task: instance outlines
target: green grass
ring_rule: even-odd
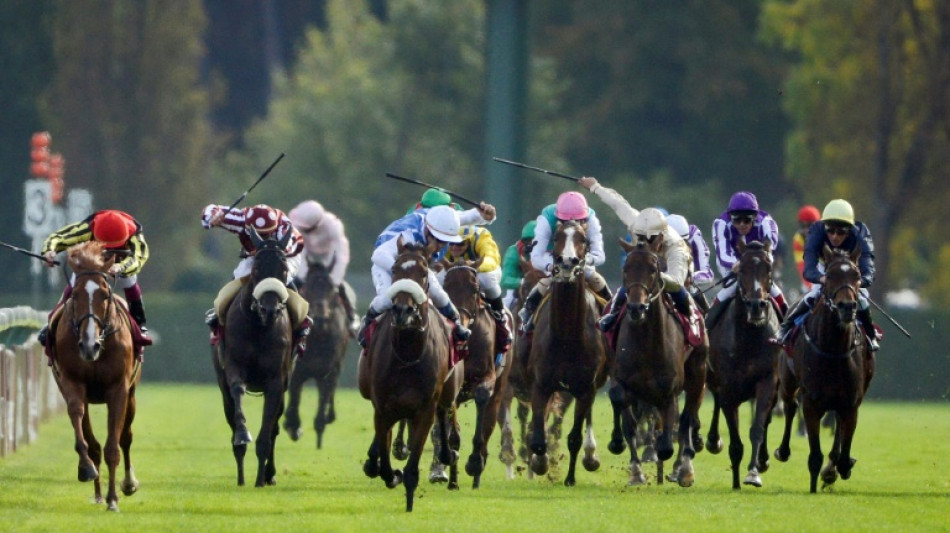
[[[572,489],[546,479],[505,479],[503,465],[497,460],[498,433],[492,436],[490,460],[479,491],[470,489],[471,479],[461,471],[459,493],[421,481],[413,514],[404,513],[404,489],[387,490],[379,479],[367,479],[360,468],[371,437],[372,406],[351,389],[338,394],[338,421],[327,429],[323,450],[317,451],[311,426],[316,394],[310,387],[305,395],[302,414],[307,432],[296,444],[282,432],[277,442],[278,486],[254,489],[255,458],[250,450],[246,462],[249,485],[239,488],[219,393],[213,386],[185,386],[144,383],[139,391],[133,460],[141,488],[133,497],[120,496],[120,514],[112,514],[91,503],[93,486],[76,482],[77,457],[73,449],[71,428],[64,414],[42,424],[39,440],[0,461],[0,531],[102,531],[104,525],[137,531],[475,531],[617,531],[633,529],[656,531],[949,531],[950,476],[942,461],[950,451],[950,410],[946,404],[865,403],[852,452],[859,460],[849,481],[838,481],[831,492],[808,494],[807,442],[794,436],[791,460],[783,464],[773,459],[762,489],[746,487],[733,492],[727,451],[715,456],[703,451],[695,460],[696,486],[685,489],[669,483],[653,485],[654,465],[645,465],[652,484],[638,488],[627,487],[626,454],[614,456],[605,450],[610,431],[609,402],[603,392],[597,397],[595,420],[602,469],[590,474],[578,465],[577,486]],[[462,407],[463,430],[462,464],[469,453],[474,406]],[[261,399],[247,400],[252,431],[257,435]],[[94,426],[104,442],[104,408],[94,407]],[[773,423],[769,451],[779,444],[780,425]],[[702,422],[708,427],[712,401],[703,405]],[[747,438],[748,409],[743,408],[743,437]],[[831,439],[825,433],[822,444],[827,452]],[[432,453],[427,448],[423,463],[427,467]]]

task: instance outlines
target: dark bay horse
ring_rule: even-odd
[[[104,455],[110,473],[106,502],[108,511],[118,511],[118,499],[116,491],[116,470],[121,449],[125,470],[121,488],[126,497],[133,495],[139,487],[131,461],[132,425],[136,411],[135,392],[141,377],[140,360],[134,356],[130,321],[113,290],[109,270],[115,261],[115,256],[110,254],[97,241],[89,241],[69,249],[69,265],[75,273],[74,289],[53,329],[53,375],[67,405],[68,414],[74,429],[75,449],[79,455],[78,479],[82,482],[94,481],[95,502],[102,503],[99,466]],[[106,404],[108,413],[107,439],[104,449],[94,436],[88,410],[89,404]]]
[[[662,431],[657,443],[658,466],[657,485],[662,483],[662,462],[673,456],[673,432],[677,425],[678,396],[685,391],[685,402],[678,424],[678,466],[670,478],[686,488],[694,483],[692,460],[696,452],[693,446],[693,429],[699,426],[698,411],[704,395],[708,346],[707,341],[694,348],[687,343],[686,336],[665,291],[660,257],[644,243],[632,244],[621,240],[621,245],[627,253],[623,269],[623,281],[628,296],[626,312],[619,326],[617,345],[610,369],[611,382],[610,393],[614,425],[609,450],[617,455],[624,450],[624,433],[631,452],[631,486],[645,483],[633,436],[636,424],[621,431],[621,416],[625,410],[629,415],[627,425],[634,419],[632,408],[637,402],[657,408]]]
[[[441,426],[440,442],[449,442],[447,432],[449,415],[454,416],[455,401],[464,376],[464,363],[460,362],[450,368],[451,329],[428,299],[428,262],[424,246],[404,245],[399,241],[399,254],[393,266],[393,282],[387,294],[394,306],[380,316],[365,353],[360,359],[358,381],[361,394],[373,403],[375,434],[363,467],[365,474],[372,478],[379,476],[390,489],[404,482],[406,491],[406,510],[412,512],[415,492],[419,481],[419,461],[427,438],[437,415]],[[392,468],[390,458],[392,427],[402,419],[409,419],[409,457],[403,473]],[[442,446],[439,460],[444,464],[452,465],[457,459],[457,447]]]
[[[750,398],[755,400],[754,418],[749,433],[752,449],[748,471],[742,483],[762,487],[761,474],[769,468],[769,456],[766,444],[768,427],[776,399],[777,367],[781,349],[769,342],[780,326],[778,312],[770,298],[773,266],[770,251],[770,245],[752,241],[746,245],[740,244],[740,255],[736,280],[738,285],[735,298],[730,301],[721,318],[709,332],[710,342],[709,370],[707,374],[707,384],[714,397],[714,407],[706,447],[713,454],[719,453],[723,446],[719,432],[719,411],[724,412],[730,435],[729,453],[733,477],[733,489],[740,489],[739,466],[744,454],[744,448],[739,431],[739,406]]]
[[[823,252],[826,280],[812,314],[805,319],[802,332],[795,339],[790,356],[782,355],[780,395],[792,413],[798,404],[797,392],[801,392],[802,410],[809,442],[808,466],[810,474],[810,492],[816,493],[819,474],[825,487],[834,483],[838,475],[847,480],[856,461],[850,454],[858,417],[858,410],[874,374],[875,361],[861,326],[856,319],[861,272],[857,266],[860,248],[849,256],[826,247]],[[831,410],[836,413],[834,440],[826,465],[822,467],[823,456],[820,444],[820,422],[823,415]],[[775,451],[775,457],[784,463],[790,456],[789,443],[792,417],[787,417],[781,445]]]
[[[308,380],[315,379],[318,392],[318,402],[313,424],[317,436],[316,445],[319,450],[322,446],[323,436],[327,424],[332,423],[336,418],[334,397],[349,336],[345,309],[337,287],[331,279],[329,273],[331,268],[318,263],[310,263],[300,294],[310,303],[309,314],[313,321],[304,356],[296,360],[289,387],[288,403],[283,424],[291,439],[296,441],[302,434],[299,408],[302,388]]]
[[[279,420],[284,408],[284,396],[293,367],[291,325],[286,303],[288,296],[286,285],[288,266],[284,251],[291,234],[287,232],[281,240],[263,239],[252,230],[251,238],[256,250],[252,270],[247,282],[240,289],[227,311],[224,336],[213,359],[219,387],[221,391],[226,419],[232,430],[232,449],[237,465],[239,485],[244,485],[244,458],[248,444],[254,440],[247,427],[242,400],[247,391],[262,393],[264,401],[260,431],[255,448],[258,464],[255,486],[276,485],[274,453],[276,439],[279,433]]]
[[[510,369],[511,353],[501,354],[501,365],[496,366],[496,359],[499,355],[496,345],[496,323],[480,293],[477,268],[482,264],[480,260],[452,266],[446,270],[443,287],[458,310],[465,324],[472,332],[467,342],[468,355],[465,359],[463,384],[456,400],[456,406],[474,399],[476,410],[476,420],[472,442],[473,449],[465,465],[466,473],[473,477],[473,488],[478,488],[488,455],[487,445],[493,432]],[[451,484],[457,476],[453,470],[448,483]]]
[[[599,467],[591,419],[592,406],[598,389],[606,382],[606,343],[597,325],[599,306],[594,294],[587,287],[584,274],[585,260],[589,246],[584,227],[574,222],[559,223],[553,235],[553,258],[552,281],[548,298],[540,305],[528,362],[532,410],[530,447],[533,454],[531,468],[536,475],[546,474],[548,466],[545,420],[552,395],[559,391],[575,397],[574,423],[567,439],[570,456],[569,470],[564,482],[568,486],[574,486],[577,455],[583,443],[585,451],[584,467],[591,472]],[[587,424],[587,436],[582,439],[582,432],[585,420]]]

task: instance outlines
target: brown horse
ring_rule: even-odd
[[[825,487],[834,483],[839,475],[847,481],[856,460],[850,454],[860,406],[874,373],[875,360],[861,326],[856,321],[860,283],[860,271],[857,266],[860,248],[850,255],[832,251],[827,245],[823,252],[826,280],[814,310],[805,320],[802,333],[795,339],[790,356],[782,355],[780,392],[787,408],[793,413],[798,403],[797,392],[801,391],[802,407],[810,449],[808,464],[810,475],[810,492],[816,493],[819,474]],[[826,465],[822,467],[823,456],[820,445],[820,422],[823,415],[831,410],[836,413],[834,440]],[[781,446],[775,450],[775,457],[784,463],[790,456],[789,443],[792,417],[787,417]]]
[[[372,478],[379,476],[390,489],[404,481],[406,492],[406,510],[412,512],[415,492],[419,481],[419,462],[426,439],[437,415],[441,426],[440,442],[449,442],[446,430],[464,374],[464,364],[460,362],[450,368],[451,330],[428,299],[428,262],[424,247],[417,245],[403,245],[401,240],[398,244],[399,253],[393,267],[393,282],[387,294],[394,306],[380,316],[365,353],[360,357],[358,382],[361,394],[373,403],[375,435],[363,467],[365,474]],[[409,419],[409,456],[404,472],[393,470],[390,460],[390,450],[393,426],[402,419]],[[443,445],[439,460],[450,465],[457,460],[457,450]]]
[[[465,375],[462,387],[456,400],[456,406],[473,399],[476,403],[476,421],[472,441],[473,449],[465,465],[466,473],[473,477],[473,488],[478,488],[488,455],[487,445],[494,428],[510,370],[511,351],[500,354],[496,348],[496,324],[480,294],[477,268],[481,264],[480,260],[449,267],[445,273],[443,287],[458,310],[465,324],[472,331],[467,343],[468,354],[465,360]],[[456,474],[453,468],[449,483],[455,481]],[[501,357],[501,364],[496,366],[497,357]],[[435,470],[442,465],[434,465]]]
[[[752,450],[748,471],[742,483],[758,487],[762,486],[761,474],[769,468],[769,456],[767,448],[767,431],[776,398],[777,370],[780,348],[769,342],[780,326],[778,312],[769,296],[772,285],[772,262],[769,244],[752,242],[747,245],[740,244],[740,255],[736,280],[737,285],[736,296],[730,301],[721,318],[709,332],[710,342],[710,356],[707,384],[714,397],[714,407],[706,447],[712,454],[718,454],[723,446],[719,432],[719,411],[724,412],[730,435],[729,452],[733,477],[733,489],[740,489],[739,466],[744,454],[744,448],[739,432],[739,406],[750,398],[755,400],[754,416],[749,435]]]
[[[224,337],[212,359],[223,401],[226,419],[232,431],[232,449],[238,468],[237,485],[244,485],[244,458],[248,444],[254,440],[247,427],[243,406],[243,398],[246,391],[263,393],[264,401],[260,434],[255,447],[258,464],[255,486],[260,487],[276,484],[274,454],[276,439],[279,433],[279,420],[284,408],[284,398],[293,364],[292,351],[291,323],[286,306],[288,295],[285,283],[289,269],[284,251],[291,234],[287,233],[281,240],[263,239],[253,230],[251,237],[256,251],[249,280],[240,289],[226,313]]]
[[[104,454],[109,473],[109,482],[106,500],[108,511],[118,511],[118,499],[116,491],[116,474],[120,447],[124,462],[125,476],[120,486],[127,497],[133,495],[139,487],[131,461],[132,425],[136,410],[135,392],[141,377],[139,359],[134,356],[130,321],[110,283],[109,270],[116,258],[95,241],[89,241],[69,249],[69,265],[75,274],[72,292],[53,328],[55,343],[52,355],[53,375],[67,405],[68,414],[74,429],[75,449],[79,455],[78,479],[82,482],[94,481],[95,502],[102,503],[99,467]],[[107,404],[108,415],[107,438],[104,450],[94,436],[88,410],[89,404]]]
[[[283,424],[291,439],[296,441],[302,434],[299,408],[303,385],[312,378],[316,381],[319,399],[313,425],[317,436],[316,445],[319,450],[322,446],[323,436],[327,424],[334,422],[336,416],[334,399],[349,336],[345,309],[337,286],[331,279],[329,274],[331,267],[311,262],[300,294],[310,302],[309,313],[313,321],[304,356],[296,360],[289,387],[288,403]]]
[[[655,407],[659,412],[662,431],[657,443],[658,467],[657,483],[662,484],[662,462],[673,456],[673,434],[677,418],[677,400],[681,392],[685,392],[685,405],[679,417],[677,467],[670,478],[686,488],[694,483],[692,460],[695,455],[692,431],[699,426],[698,411],[702,401],[706,376],[707,342],[693,348],[687,342],[685,333],[676,316],[671,302],[665,292],[660,257],[643,243],[633,244],[621,240],[621,245],[627,253],[623,269],[623,282],[628,296],[626,313],[619,327],[616,354],[612,359],[610,397],[613,410],[614,427],[609,447],[611,453],[620,454],[623,450],[625,432],[631,453],[631,485],[645,484],[645,480],[633,440],[633,426],[622,432],[620,420],[624,410],[630,415],[627,426],[633,417],[632,406],[637,402]]]
[[[583,443],[585,450],[584,466],[589,472],[599,468],[591,419],[592,406],[598,389],[606,382],[606,349],[604,337],[597,326],[599,307],[593,292],[588,290],[584,274],[586,257],[589,245],[583,226],[575,222],[559,223],[553,235],[553,257],[552,282],[548,298],[539,309],[528,361],[532,411],[530,447],[533,454],[531,468],[536,475],[544,475],[548,469],[547,442],[544,424],[551,396],[559,390],[575,397],[574,422],[567,440],[570,457],[569,470],[564,482],[566,486],[574,486],[577,455]],[[587,421],[587,435],[582,440],[582,430]]]

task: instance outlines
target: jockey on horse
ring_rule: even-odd
[[[812,310],[824,284],[824,264],[820,263],[823,247],[850,252],[859,247],[862,251],[857,265],[861,272],[861,281],[857,315],[868,338],[871,351],[878,351],[877,332],[872,321],[868,297],[868,288],[873,282],[875,273],[874,260],[874,246],[869,229],[863,222],[855,220],[853,208],[850,203],[842,199],[835,199],[828,203],[822,214],[820,223],[811,224],[805,244],[803,258],[804,264],[803,277],[812,284],[811,289],[787,315],[774,341],[783,345],[788,342],[796,320]]]
[[[347,315],[348,325],[354,337],[359,327],[359,317],[355,310],[355,292],[344,279],[350,259],[350,246],[341,220],[335,215],[327,210],[319,203],[313,200],[305,200],[292,209],[288,215],[295,228],[302,234],[307,259],[300,262],[295,278],[295,285],[302,287],[311,263],[323,265],[327,270],[333,284],[337,287]]]
[[[411,243],[424,245],[430,258],[437,261],[443,256],[445,244],[449,242],[460,242],[460,219],[464,217],[468,224],[475,223],[487,224],[495,219],[495,207],[483,202],[479,207],[459,212],[448,206],[442,205],[413,212],[391,223],[377,239],[372,258],[373,265],[371,271],[377,295],[371,303],[362,322],[358,337],[361,347],[366,345],[365,330],[381,314],[392,307],[392,300],[386,295],[392,283],[392,267],[398,255],[398,245],[400,241],[405,245]],[[429,294],[440,313],[455,324],[453,332],[456,339],[465,341],[471,332],[462,325],[458,312],[439,282],[435,273],[430,269],[428,278],[429,284]]]
[[[477,276],[479,288],[490,307],[492,317],[496,323],[496,329],[505,333],[498,347],[498,352],[506,352],[512,340],[506,311],[502,296],[502,289],[500,285],[502,274],[499,249],[490,232],[485,227],[471,226],[464,226],[461,231],[462,240],[458,242],[449,242],[443,260],[446,264],[446,269],[451,268],[456,264],[463,264],[467,261],[475,262],[480,260],[477,270]],[[441,273],[440,278],[445,276]]]
[[[110,269],[110,273],[117,275],[117,285],[123,289],[129,308],[129,313],[138,325],[143,336],[147,335],[146,321],[141,289],[137,281],[137,275],[144,266],[149,256],[149,249],[142,232],[142,226],[130,215],[120,210],[102,210],[91,215],[82,221],[65,226],[53,233],[45,240],[42,251],[47,266],[51,268],[56,254],[74,245],[93,240],[101,242],[106,249],[128,253],[122,260],[117,259],[115,263]],[[75,277],[74,273],[66,286],[60,299],[49,316],[51,318],[71,294]],[[38,341],[46,347],[49,328],[47,323],[38,334]]]
[[[798,228],[793,237],[793,253],[797,270],[801,281],[801,287],[802,293],[808,293],[813,285],[804,276],[804,254],[807,237],[810,229],[813,224],[821,219],[821,214],[815,206],[811,205],[806,205],[800,208],[797,218],[798,222]]]
[[[777,224],[767,212],[760,210],[755,195],[744,190],[733,194],[726,210],[713,223],[713,237],[716,249],[718,267],[723,278],[734,276],[733,271],[738,268],[739,258],[738,243],[740,239],[747,243],[755,241],[771,244],[772,251],[779,243],[779,233]],[[736,284],[732,283],[720,290],[713,302],[706,316],[707,331],[714,326],[736,291]],[[770,295],[776,300],[783,317],[787,310],[787,304],[779,284],[773,283]]]
[[[525,273],[522,268],[522,262],[530,263],[530,258],[537,220],[531,220],[525,224],[522,230],[520,240],[507,248],[502,261],[502,274],[500,285],[506,292],[504,303],[508,308],[512,304],[517,290],[519,289]]]
[[[211,204],[204,208],[202,215],[202,224],[205,229],[220,227],[237,235],[242,246],[242,259],[233,272],[234,279],[223,286],[214,301],[214,307],[207,312],[206,323],[212,329],[212,344],[216,344],[221,338],[223,324],[220,317],[225,316],[228,307],[250,275],[256,251],[250,236],[252,229],[265,239],[272,236],[278,240],[290,231],[291,235],[285,250],[288,267],[288,274],[285,282],[289,288],[287,306],[290,317],[296,353],[301,357],[304,353],[307,337],[312,321],[308,315],[309,303],[297,293],[293,286],[293,279],[303,259],[300,253],[304,248],[303,237],[294,227],[289,217],[280,210],[261,204],[242,209],[231,209],[227,206]]]
[[[667,224],[681,236],[690,248],[692,260],[689,276],[689,285],[688,289],[695,302],[701,307],[704,314],[708,311],[708,304],[702,291],[709,288],[714,283],[714,275],[711,269],[709,261],[710,251],[700,229],[695,225],[689,224],[684,216],[677,214],[672,214],[667,217]]]
[[[666,260],[666,270],[660,274],[664,282],[664,291],[669,293],[678,311],[688,319],[692,316],[688,293],[685,286],[691,263],[691,257],[688,245],[676,231],[668,225],[666,218],[660,210],[652,207],[639,211],[631,206],[616,190],[600,185],[594,177],[582,177],[579,184],[592,192],[613,209],[636,241],[647,243],[649,249]],[[626,290],[622,283],[612,303],[610,312],[600,319],[599,326],[602,331],[608,331],[616,324],[618,316],[626,303]]]
[[[571,220],[579,222],[584,226],[589,244],[589,251],[585,263],[585,278],[589,287],[605,300],[609,301],[611,297],[610,291],[602,275],[594,269],[605,262],[605,255],[600,222],[594,210],[590,209],[584,196],[578,192],[570,191],[560,194],[556,203],[546,206],[536,220],[535,239],[531,253],[531,261],[535,268],[547,273],[552,271],[554,260],[552,253],[553,245],[552,238],[558,223]],[[549,276],[541,279],[531,291],[519,313],[523,331],[528,332],[533,329],[533,316],[550,287],[552,280]]]

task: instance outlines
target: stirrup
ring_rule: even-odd
[[[606,315],[605,315],[598,320],[598,328],[603,332],[607,332],[611,330],[616,323],[619,313],[614,313],[612,312]]]
[[[220,323],[216,312],[214,308],[212,308],[205,312],[205,324],[213,329],[219,327]]]
[[[37,339],[40,344],[45,347],[47,344],[49,333],[49,324],[45,324],[37,334]]]

